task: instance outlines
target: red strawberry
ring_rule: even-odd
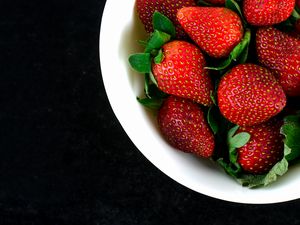
[[[272,119],[261,124],[249,127],[240,127],[237,133],[244,132],[248,132],[251,136],[249,142],[241,148],[237,149],[238,157],[238,163],[240,164],[244,171],[254,174],[262,174],[268,172],[276,163],[282,159],[283,155],[284,146],[283,141],[283,135],[279,132],[283,122],[276,119]]]
[[[243,11],[245,18],[249,24],[259,26],[263,26],[277,24],[286,20],[291,14],[294,8],[295,4],[295,0],[244,0],[243,3]]]
[[[300,96],[300,37],[295,35],[290,35],[272,27],[263,27],[258,30],[256,36],[256,47],[259,61],[263,65],[274,71],[277,75],[280,83],[288,96]]]
[[[200,48],[212,57],[218,58],[227,57],[232,50],[241,40],[243,36],[243,28],[241,20],[237,14],[231,10],[223,7],[184,7],[178,11],[177,18],[180,23],[189,36],[193,39]]]
[[[283,90],[271,72],[267,69],[254,64],[239,64],[221,78],[219,85],[217,94],[218,96],[218,103],[221,113],[230,121],[241,126],[249,126],[266,121],[280,112],[281,112],[286,104],[286,97]]]
[[[212,101],[210,97],[210,94],[213,90],[212,82],[208,74],[208,71],[204,69],[206,62],[203,55],[198,47],[185,41],[180,41],[176,40],[167,43],[162,46],[163,60],[159,63],[152,65],[152,71],[158,85],[159,89],[166,93],[182,97],[191,99],[196,102],[205,105],[211,105]]]
[[[147,32],[149,33],[153,32],[152,20],[152,16],[155,11],[158,11],[168,17],[174,24],[176,28],[178,38],[182,38],[186,37],[186,35],[176,18],[176,14],[179,9],[185,6],[195,6],[196,4],[194,0],[184,0],[180,1],[174,0],[136,0],[136,5],[138,14],[140,19],[144,25]]]
[[[210,3],[214,5],[225,5],[225,0],[206,0],[207,3]]]
[[[158,121],[159,127],[163,135],[170,144],[174,147],[182,151],[194,154],[201,157],[208,158],[212,156],[214,149],[215,144],[214,141],[214,137],[205,119],[204,114],[197,104],[187,99],[181,98],[174,96],[169,96],[164,102],[159,111],[158,116]]]

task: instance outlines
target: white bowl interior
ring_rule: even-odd
[[[146,158],[164,173],[179,183],[193,190],[202,194],[227,201],[243,203],[274,203],[287,201],[299,198],[300,194],[298,187],[300,187],[300,166],[295,166],[285,175],[278,181],[269,187],[254,189],[249,189],[241,186],[214,163],[205,159],[200,159],[193,156],[176,150],[166,143],[160,134],[157,125],[155,117],[152,113],[141,106],[136,100],[136,96],[140,96],[143,91],[143,76],[134,72],[130,67],[128,63],[128,55],[142,50],[136,40],[145,40],[146,35],[142,26],[135,12],[135,0],[107,0],[101,23],[100,42],[100,57],[102,76],[108,98],[116,116],[129,137]]]

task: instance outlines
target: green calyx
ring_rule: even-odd
[[[144,53],[136,53],[129,56],[129,62],[132,68],[138,72],[141,73],[150,73],[151,71],[151,66],[153,57],[155,57],[159,54],[161,55],[160,49],[162,45],[169,41],[171,36],[169,34],[156,30],[155,30],[147,43],[145,48]],[[158,58],[154,61],[158,64]],[[159,57],[162,61],[162,56]]]
[[[165,16],[157,11],[153,15],[153,24],[154,32],[150,36],[150,38],[146,41],[142,41],[142,44],[145,46],[144,53],[139,53],[133,54],[129,56],[129,63],[133,69],[140,73],[150,73],[151,69],[152,59],[156,63],[160,63],[163,59],[163,55],[161,49],[162,46],[173,38],[174,38],[176,34],[175,27],[170,19]]]
[[[158,30],[168,34],[173,38],[175,38],[176,34],[176,30],[174,25],[173,24],[173,23],[169,18],[165,16],[161,13],[157,11],[155,11],[153,15],[152,20],[154,30]]]
[[[144,89],[146,97],[144,98],[136,98],[140,103],[145,106],[152,109],[157,109],[160,104],[162,99],[167,96],[160,93],[162,92],[157,88],[157,82],[154,77],[152,73],[152,64],[154,63],[158,64],[162,62],[164,58],[163,53],[161,49],[163,45],[175,38],[176,34],[175,26],[173,24],[171,20],[159,12],[157,10],[153,15],[152,19],[154,31],[150,36],[147,41],[138,41],[145,47],[144,52],[140,53],[136,53],[129,56],[128,61],[132,68],[139,73],[144,74]]]
[[[283,154],[283,158],[273,166],[269,172],[265,174],[259,175],[248,174],[240,173],[236,173],[236,171],[232,169],[230,165],[223,160],[219,158],[219,162],[223,167],[231,176],[235,178],[237,182],[246,187],[250,188],[254,188],[262,186],[266,186],[276,181],[280,177],[287,173],[289,166],[299,161],[300,157],[300,146],[299,142],[300,138],[300,112],[298,112],[293,115],[291,115],[284,117],[284,122],[282,126],[280,131],[284,138],[283,142],[284,147]],[[243,144],[247,139],[247,135],[241,138],[241,141],[236,142],[234,139],[236,135],[229,141],[234,143],[233,145],[239,146]],[[236,152],[233,150],[229,150],[230,154],[230,162],[234,163],[236,159]],[[236,128],[232,128],[234,129],[229,132],[228,136],[231,136]],[[238,135],[242,133],[236,134]]]
[[[238,156],[237,149],[242,147],[247,144],[251,137],[250,133],[245,132],[241,132],[236,134],[236,132],[239,128],[240,127],[236,125],[228,131],[227,137],[227,141],[229,152],[229,162],[225,162],[223,159],[219,159],[218,161],[228,174],[234,177],[238,177],[241,172],[242,169],[240,165],[237,161],[238,161]]]

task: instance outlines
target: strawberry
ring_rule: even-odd
[[[166,93],[182,97],[191,99],[196,102],[207,106],[213,104],[210,95],[213,90],[212,82],[207,70],[204,69],[206,62],[203,55],[198,47],[186,41],[175,40],[167,43],[162,46],[162,50],[163,58],[161,62],[155,63],[152,64],[152,71],[159,89]]]
[[[141,21],[144,25],[146,31],[149,33],[153,32],[152,20],[152,16],[155,11],[158,11],[163,14],[171,20],[174,24],[176,28],[177,32],[177,38],[184,38],[187,36],[186,35],[176,18],[176,14],[179,9],[185,6],[195,6],[196,4],[194,0],[184,0],[180,1],[174,0],[136,0],[137,13]]]
[[[210,3],[214,5],[225,5],[225,0],[206,0],[207,3]]]
[[[251,134],[250,140],[242,147],[237,149],[238,157],[237,162],[240,164],[244,171],[254,174],[262,174],[268,172],[278,161],[282,159],[283,155],[284,146],[283,141],[283,135],[279,132],[283,122],[274,118],[264,123],[258,125],[247,127],[240,127],[236,133],[245,132]]]
[[[280,83],[288,96],[300,96],[300,37],[295,35],[290,35],[275,28],[271,27],[264,27],[259,29],[258,30],[256,36],[256,46],[258,58],[260,63],[265,66],[274,71],[278,77]]]
[[[263,26],[277,24],[286,20],[291,14],[294,8],[295,4],[295,0],[244,0],[243,3],[243,11],[245,18],[249,24],[257,26]]]
[[[217,92],[218,99],[218,103],[221,113],[231,122],[241,126],[249,126],[261,123],[278,114],[286,106],[286,98],[285,93],[273,74],[267,69],[254,64],[239,64],[233,68],[221,78]]]
[[[242,23],[240,17],[236,13],[229,9],[222,7],[185,7],[178,10],[177,17],[179,22],[187,33],[196,44],[204,51],[210,56],[216,58],[220,58],[227,57],[233,49],[241,40],[243,36],[243,28]]]
[[[190,100],[170,95],[164,102],[158,112],[158,121],[159,127],[163,135],[170,144],[175,148],[185,152],[192,153],[196,155],[201,157],[208,158],[212,156],[214,149],[215,144],[213,135],[206,120],[203,112],[198,105]]]

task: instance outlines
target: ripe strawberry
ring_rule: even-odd
[[[177,97],[171,95],[165,100],[158,113],[158,121],[159,127],[163,135],[170,144],[174,147],[182,151],[194,154],[201,157],[208,158],[212,156],[214,149],[215,144],[214,141],[214,137],[205,119],[204,114],[197,104],[187,99]]]
[[[261,124],[249,127],[240,127],[237,133],[244,132],[248,132],[251,136],[249,142],[241,148],[237,149],[238,157],[238,163],[240,164],[244,171],[254,174],[262,174],[268,172],[276,163],[282,159],[283,155],[284,146],[283,141],[283,135],[279,132],[283,122],[276,119],[272,119]]]
[[[300,37],[295,35],[290,35],[272,27],[263,27],[258,30],[256,36],[256,47],[259,61],[263,65],[274,71],[278,77],[280,83],[284,90],[288,96],[300,96]]]
[[[228,56],[233,49],[241,40],[243,36],[243,28],[242,23],[240,17],[236,13],[229,9],[222,7],[185,7],[178,10],[177,17],[179,22],[190,37],[195,41],[197,45],[211,57],[220,58]]]
[[[280,112],[286,104],[286,97],[283,90],[272,73],[267,69],[254,64],[239,64],[221,78],[217,92],[218,98],[218,103],[221,113],[231,122],[241,126],[249,126],[261,123],[266,121]]]
[[[145,30],[149,33],[153,32],[152,20],[152,16],[155,11],[158,11],[168,17],[174,24],[176,28],[178,38],[184,38],[187,36],[186,35],[176,18],[176,14],[178,10],[179,9],[185,6],[194,6],[196,5],[195,0],[184,0],[180,1],[174,0],[136,0],[136,2],[137,12],[140,19],[144,25],[145,26]]]
[[[277,24],[286,20],[291,14],[294,8],[295,4],[295,0],[244,0],[243,3],[243,11],[245,18],[249,24],[259,26],[263,26]]]
[[[225,5],[225,0],[207,0],[205,1],[214,5]]]
[[[213,91],[212,82],[207,70],[204,69],[206,62],[203,55],[198,47],[185,41],[176,40],[167,43],[162,46],[163,60],[159,63],[153,63],[152,67],[152,71],[158,85],[159,89],[166,93],[182,97],[191,99],[196,102],[207,106],[213,104],[209,94]]]

